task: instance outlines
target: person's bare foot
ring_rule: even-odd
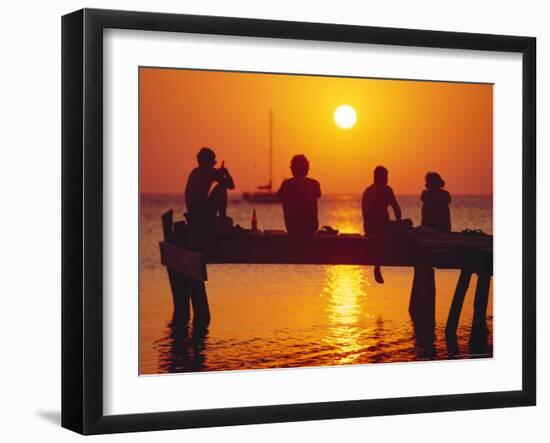
[[[374,269],[374,277],[376,282],[383,285],[384,281],[381,271],[381,267],[379,266],[375,266]]]

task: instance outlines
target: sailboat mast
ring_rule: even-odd
[[[272,190],[273,168],[273,113],[272,109],[270,109],[269,118],[269,188],[270,192]]]

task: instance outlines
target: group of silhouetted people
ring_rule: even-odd
[[[216,226],[216,219],[225,219],[227,208],[227,190],[235,188],[234,182],[223,161],[220,168],[216,168],[216,155],[210,148],[202,148],[197,155],[198,167],[194,169],[189,176],[185,192],[185,197],[189,221],[204,228]],[[313,236],[319,229],[317,201],[321,196],[320,182],[308,177],[309,161],[305,156],[300,154],[293,157],[290,166],[292,177],[283,181],[277,193],[282,203],[285,224],[287,232],[292,235]],[[401,210],[392,188],[388,184],[388,170],[382,166],[377,166],[374,171],[374,181],[363,193],[361,201],[364,231],[368,235],[396,235],[412,228],[412,220],[402,218]],[[422,226],[439,231],[451,231],[450,209],[451,195],[444,189],[445,183],[438,173],[430,172],[425,176],[426,188],[421,194],[422,208]],[[390,219],[389,206],[393,211],[395,220]]]

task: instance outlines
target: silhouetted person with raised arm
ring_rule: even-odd
[[[317,232],[318,226],[318,209],[317,202],[321,195],[320,185],[318,181],[307,177],[309,170],[309,162],[305,156],[301,155],[296,155],[292,158],[290,167],[293,177],[283,181],[280,188],[277,192],[278,196],[282,201],[285,224],[288,233],[292,235],[309,236],[313,235]]]
[[[421,193],[422,209],[422,218],[421,225],[435,230],[447,232],[451,230],[450,206],[451,200],[451,196],[449,192],[443,189],[445,186],[445,182],[437,172],[428,172],[425,177],[425,183],[426,189]]]
[[[388,184],[388,170],[382,166],[377,166],[374,171],[374,183],[365,190],[362,196],[362,210],[365,234],[370,236],[375,235],[392,235],[400,233],[412,227],[412,221],[409,219],[402,220],[401,210],[392,189]],[[380,266],[375,266],[375,280],[379,283],[384,283],[381,273]],[[395,217],[395,221],[390,220],[388,206],[392,207]]]
[[[209,230],[214,228],[216,224],[216,218],[219,214],[220,219],[226,219],[227,201],[227,190],[235,187],[234,182],[227,168],[225,168],[223,161],[220,168],[214,167],[217,162],[214,151],[206,147],[202,147],[197,155],[198,167],[194,168],[189,176],[185,190],[185,199],[188,212],[188,219],[191,227],[200,230]]]

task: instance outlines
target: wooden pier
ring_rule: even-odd
[[[435,306],[436,300],[435,269],[460,269],[460,273],[446,324],[447,336],[455,336],[465,296],[473,274],[477,275],[471,338],[484,333],[486,326],[486,315],[490,283],[493,267],[493,236],[471,233],[408,233],[401,236],[366,237],[359,235],[320,235],[302,238],[274,232],[262,233],[239,232],[209,236],[189,236],[185,221],[173,223],[173,214],[171,210],[162,216],[164,241],[160,243],[161,261],[167,268],[173,296],[175,314],[179,317],[190,319],[192,305],[194,322],[209,323],[210,317],[205,282],[207,278],[207,265],[224,263],[245,264],[301,264],[406,266],[415,268],[409,306],[409,311],[416,325],[421,325],[423,329],[432,330],[435,324]]]

